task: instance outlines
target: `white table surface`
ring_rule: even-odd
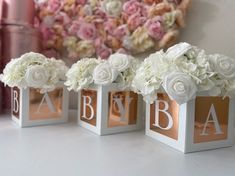
[[[188,154],[184,154],[173,149],[144,135],[144,131],[133,132],[106,136],[101,137],[77,126],[75,122],[53,126],[44,126],[20,129],[8,116],[0,116],[0,176],[94,176],[186,176],[235,176],[235,147],[226,148],[202,152]]]

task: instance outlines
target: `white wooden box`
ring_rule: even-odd
[[[104,135],[123,132],[131,131],[141,129],[141,124],[142,102],[142,96],[138,95],[131,91],[119,91],[116,84],[112,84],[107,86],[97,86],[96,88],[92,89],[81,90],[78,94],[78,124],[83,127],[99,135]]]
[[[158,93],[158,99],[152,104],[146,104],[146,134],[147,135],[159,141],[168,145],[185,153],[198,151],[218,148],[232,146],[233,142],[233,134],[234,108],[235,106],[234,99],[218,97],[210,97],[206,91],[202,93],[198,94],[196,98],[182,105],[178,105],[175,101],[170,100],[167,94],[163,93]]]
[[[21,127],[27,127],[32,126],[45,125],[61,123],[67,122],[68,118],[68,92],[65,86],[64,87],[62,82],[55,90],[42,94],[40,93],[38,89],[30,88],[24,89],[20,89],[16,87],[12,88],[12,119]]]

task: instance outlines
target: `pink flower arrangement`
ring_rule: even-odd
[[[191,0],[104,0],[48,0],[44,2],[36,4],[37,12],[35,22],[35,26],[39,28],[42,34],[43,40],[43,46],[44,52],[50,55],[55,55],[66,56],[74,60],[79,59],[87,54],[94,54],[103,59],[107,59],[111,53],[118,52],[123,52],[133,54],[146,51],[153,47],[158,48],[168,46],[176,36],[172,36],[178,34],[178,30],[184,23],[184,19],[185,13]],[[140,48],[142,43],[149,44]],[[171,37],[166,37],[170,34]]]

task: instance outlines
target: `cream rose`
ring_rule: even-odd
[[[197,91],[197,89],[196,85],[190,76],[182,72],[174,71],[167,75],[163,81],[163,87],[170,98],[176,101],[179,105],[185,103],[194,97]]]
[[[109,63],[112,67],[113,68],[121,72],[125,70],[130,67],[130,59],[128,55],[123,54],[119,53],[114,53],[116,54],[112,54],[109,58],[108,61]]]
[[[104,0],[101,5],[102,9],[110,16],[117,17],[121,14],[122,8],[122,1],[118,0]]]
[[[117,70],[112,68],[110,64],[108,62],[104,62],[96,66],[93,72],[93,75],[94,83],[100,85],[105,85],[110,84],[114,81],[115,81],[118,75],[118,71]]]
[[[131,38],[131,44],[135,52],[137,53],[146,51],[153,47],[154,47],[154,42],[152,38],[148,35],[148,32],[146,28],[144,27],[139,27],[132,33]]]
[[[91,41],[85,40],[83,41],[81,41],[77,43],[76,51],[77,51],[80,57],[81,58],[90,57],[94,55],[95,54],[95,50],[94,46]]]
[[[210,61],[213,71],[222,77],[226,79],[231,79],[235,78],[235,60],[226,56],[218,54],[214,54],[209,56]]]
[[[25,75],[25,81],[26,81],[28,86],[31,87],[36,88],[40,88],[44,86],[47,82],[49,78],[49,74],[47,70],[44,66],[40,65],[35,65],[28,67],[28,68]]]

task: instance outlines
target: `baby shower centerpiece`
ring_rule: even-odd
[[[141,97],[132,91],[132,81],[140,64],[138,60],[129,55],[118,53],[112,55],[106,60],[101,60],[94,58],[85,58],[72,65],[71,69],[66,73],[67,79],[65,83],[69,90],[74,90],[79,92],[79,108],[78,117],[80,125],[96,133],[101,135],[137,129],[140,127],[140,117],[141,105]]]
[[[209,55],[203,50],[186,43],[180,43],[170,48],[165,52],[159,51],[149,56],[138,69],[132,85],[135,91],[143,95],[147,103],[146,110],[146,134],[184,152],[190,152],[200,150],[222,147],[231,145],[231,133],[233,122],[233,109],[234,101],[233,97],[235,88],[234,84],[235,76],[235,60],[226,56],[218,54]]]
[[[6,66],[0,78],[3,83],[8,86],[12,88],[12,116],[15,121],[19,123],[21,127],[29,126],[58,123],[67,121],[68,99],[68,93],[66,89],[63,85],[65,79],[65,75],[68,69],[63,61],[52,58],[47,58],[41,54],[37,53],[30,52],[22,55],[21,57],[11,60]]]

